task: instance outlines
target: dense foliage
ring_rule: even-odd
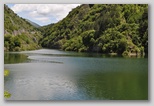
[[[4,43],[5,51],[16,51],[27,50],[36,49],[40,47],[39,43],[38,45],[39,40],[41,37],[41,32],[37,31],[39,30],[37,29],[24,19],[18,16],[10,9],[5,5],[4,6]]]
[[[64,19],[55,24],[50,24],[46,26],[40,27],[36,24],[32,22],[27,21],[18,16],[4,4],[4,29],[5,27],[4,34],[4,45],[6,51],[14,51],[27,50],[36,49],[40,47],[40,43],[43,47],[61,49],[69,51],[86,52],[114,53],[126,55],[133,54],[144,54],[144,53],[148,54],[148,5],[144,4],[86,4],[79,6],[71,11]],[[43,36],[41,39],[41,32],[41,31]]]
[[[67,16],[67,17],[55,24],[51,26],[45,27],[44,29],[46,33],[43,33],[44,36],[41,42],[42,46],[44,47],[60,49],[72,51],[85,52],[93,52],[110,53],[114,53],[126,55],[131,54],[139,54],[148,53],[148,5],[144,4],[89,4],[90,5],[86,4],[79,6],[71,11]]]

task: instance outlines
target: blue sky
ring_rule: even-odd
[[[55,23],[67,16],[70,11],[74,8],[80,5],[81,4],[7,4],[9,8],[10,8],[17,14],[21,17],[24,18],[31,20],[31,21],[36,23],[42,26],[47,25],[53,23]]]

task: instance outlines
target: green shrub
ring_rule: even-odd
[[[122,54],[122,56],[129,56],[129,52],[128,51],[124,51]]]
[[[11,95],[8,91],[4,91],[4,97],[6,98],[10,98],[11,96]]]
[[[5,77],[9,75],[9,70],[4,70],[4,75]]]

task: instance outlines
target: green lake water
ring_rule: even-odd
[[[148,100],[148,58],[137,58],[135,57],[127,58],[115,56],[109,56],[98,54],[86,53],[82,53],[68,52],[50,49],[42,49],[38,50],[19,52],[9,52],[4,54],[4,64],[5,62],[4,68],[10,70],[10,75],[4,79],[4,89],[11,93],[11,98],[6,100]]]

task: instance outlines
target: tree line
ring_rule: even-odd
[[[31,25],[24,19],[22,19],[15,14],[7,7],[5,7],[4,16],[4,25],[5,29],[4,42],[5,49],[9,51],[14,51],[27,50],[36,49],[42,46],[48,48],[60,49],[68,51],[87,52],[111,53],[116,53],[121,55],[138,54],[148,54],[148,4],[84,4],[75,8],[62,20],[57,23],[37,28]]]

